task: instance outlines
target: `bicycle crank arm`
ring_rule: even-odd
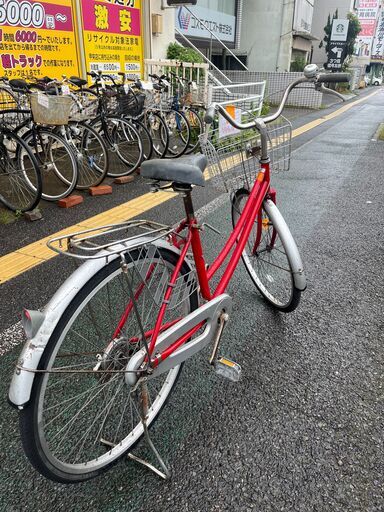
[[[146,377],[148,380],[168,371],[172,368],[180,364],[200,351],[213,341],[217,339],[218,332],[221,328],[221,323],[220,319],[223,313],[230,314],[232,306],[232,300],[230,296],[226,294],[222,294],[191,313],[174,325],[162,333],[159,337],[155,346],[154,353],[160,353],[170,346],[195,327],[204,322],[205,326],[203,332],[193,339],[179,348],[163,361]],[[139,378],[138,371],[144,362],[146,355],[145,349],[140,349],[130,360],[126,368],[126,384],[133,388]]]

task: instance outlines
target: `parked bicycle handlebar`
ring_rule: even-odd
[[[350,77],[349,73],[324,73],[320,74],[317,65],[308,65],[304,70],[304,77],[301,78],[290,84],[285,91],[278,110],[273,114],[268,116],[260,117],[254,121],[246,123],[239,123],[234,120],[222,105],[215,103],[208,107],[204,120],[206,124],[212,124],[214,120],[216,110],[234,127],[240,130],[245,130],[254,128],[258,128],[262,124],[267,124],[273,122],[281,115],[291,91],[297,86],[303,83],[311,83],[318,84],[320,91],[336,95],[345,101],[340,94],[335,91],[326,88],[321,84],[328,83],[350,82]]]

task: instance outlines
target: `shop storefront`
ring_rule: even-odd
[[[222,48],[216,37],[222,41],[228,48],[235,48],[236,40],[238,5],[238,0],[199,0],[198,6],[188,7],[180,7],[175,10],[176,39],[183,43],[183,36],[187,37],[195,46],[204,52],[207,56],[211,56]]]
[[[114,74],[124,72],[128,77],[141,76],[143,69],[143,44],[141,14],[141,0],[45,0],[41,2],[30,0],[10,0],[1,2],[0,9],[0,57],[4,75],[14,78],[19,77],[28,78],[32,76],[47,76],[59,78],[63,75],[79,75],[86,76],[86,72],[100,70]]]

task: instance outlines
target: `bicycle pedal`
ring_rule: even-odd
[[[240,365],[224,357],[221,357],[214,361],[214,369],[217,374],[223,377],[228,379],[233,382],[238,382],[241,377],[242,370]]]

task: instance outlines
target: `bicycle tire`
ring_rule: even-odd
[[[51,130],[38,127],[36,127],[23,135],[22,138],[34,153],[41,169],[42,181],[42,199],[49,201],[57,201],[68,196],[73,191],[76,186],[78,177],[78,167],[75,154],[72,148],[64,138]]]
[[[201,118],[196,110],[192,108],[186,108],[184,112],[190,127],[190,141],[185,154],[190,154],[195,152],[199,148],[200,144],[199,138],[204,132],[204,125]]]
[[[143,145],[139,133],[132,123],[121,117],[109,115],[107,116],[99,116],[92,121],[91,125],[98,133],[102,132],[109,154],[109,169],[106,176],[113,177],[118,177],[130,175],[136,171],[142,161],[143,153]]]
[[[169,143],[168,150],[166,154],[166,158],[177,158],[185,154],[189,146],[191,136],[190,125],[184,113],[178,110],[173,109],[167,112],[163,112],[163,118],[166,123],[169,136]]]
[[[149,131],[146,126],[142,122],[135,119],[131,119],[131,123],[132,122],[139,133],[142,141],[143,147],[143,154],[142,161],[151,160],[153,153],[153,142]]]
[[[4,110],[20,108],[18,98],[16,93],[12,91],[13,90],[9,87],[5,86],[0,86],[0,111]]]
[[[274,225],[263,206],[262,210],[255,220],[255,226],[252,230],[242,255],[242,260],[251,279],[258,290],[269,305],[282,312],[290,312],[297,308],[300,302],[301,292],[295,285],[291,263],[285,248],[285,235]],[[232,198],[232,222],[234,228],[249,196],[249,191],[245,189],[239,189]],[[260,239],[257,245],[258,231]]]
[[[40,201],[42,192],[42,179],[38,163],[28,146],[22,139],[12,132],[6,131],[1,132],[0,157],[0,201],[8,208],[13,211],[27,212],[34,209]]]
[[[69,122],[70,140],[73,144],[73,148],[76,154],[78,165],[78,176],[76,188],[80,190],[84,190],[99,185],[105,178],[108,172],[109,160],[107,147],[103,139],[96,130],[85,122]]]
[[[30,401],[20,413],[20,427],[23,446],[28,459],[41,474],[52,480],[63,483],[81,482],[97,476],[112,466],[139,441],[143,434],[142,425],[135,416],[131,401],[136,398],[126,388],[123,371],[110,378],[84,374],[80,377],[65,380],[56,373],[36,373]],[[79,291],[62,315],[47,344],[39,365],[39,370],[56,369],[69,364],[71,368],[93,367],[99,360],[95,351],[104,356],[104,367],[124,369],[131,354],[130,333],[137,333],[136,326],[125,333],[126,340],[119,344],[119,339],[111,340],[109,330],[115,328],[116,323],[111,324],[111,319],[118,320],[126,307],[126,289],[119,281],[126,279],[126,273],[121,270],[120,257],[106,265],[87,282]],[[156,377],[146,384],[155,390],[148,415],[148,425],[153,424],[166,402],[180,374],[181,364],[158,378],[165,379],[160,389],[155,386]],[[155,264],[161,261],[167,273],[173,271],[179,256],[164,248],[158,248],[155,256],[148,261]],[[147,248],[132,250],[126,260],[140,264],[145,261]],[[188,296],[184,309],[191,311],[198,307],[197,291]],[[189,267],[183,262],[181,276],[186,283],[190,280]],[[97,420],[102,422],[95,427],[88,414],[93,404]],[[149,321],[150,312],[146,311],[144,328],[153,327],[156,316]],[[91,301],[96,305],[98,325],[93,324]],[[147,305],[149,294],[138,298],[138,306]],[[102,438],[113,441],[114,447],[100,446]],[[115,301],[111,302],[111,284],[115,285]],[[158,289],[158,279],[153,276],[153,290]],[[69,357],[74,357],[75,361],[86,361],[81,364],[73,365]],[[84,407],[79,403],[78,396],[86,398]],[[64,454],[67,435],[69,454]],[[85,448],[84,435],[90,438]],[[53,446],[55,437],[59,439],[58,446]],[[127,400],[131,408],[127,412]],[[109,304],[110,311],[103,309]],[[106,403],[109,410],[103,409]],[[126,422],[132,425],[127,428]]]
[[[166,123],[162,117],[158,112],[151,111],[147,111],[144,115],[143,119],[141,119],[143,123],[147,128],[150,134],[152,141],[153,146],[153,150],[157,158],[164,158],[168,150],[169,144],[169,137]]]

